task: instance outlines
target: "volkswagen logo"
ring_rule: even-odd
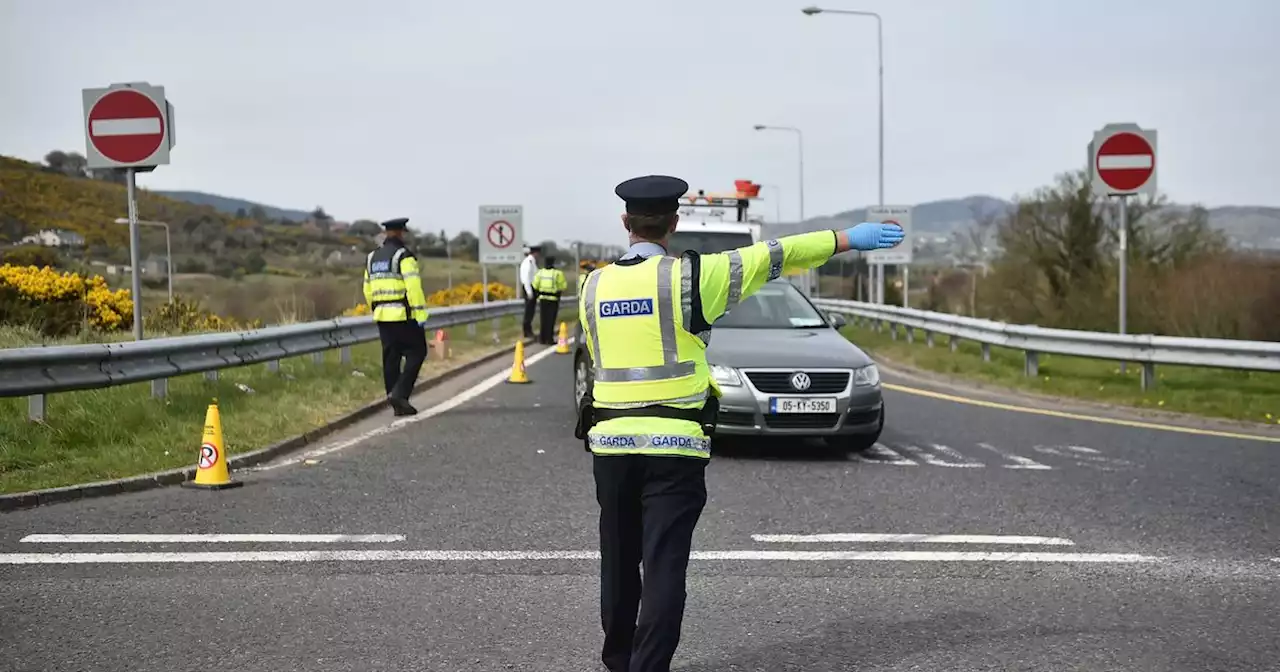
[[[797,372],[791,376],[790,381],[793,388],[799,391],[807,390],[811,385],[811,379],[805,372]]]

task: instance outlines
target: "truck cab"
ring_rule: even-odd
[[[749,180],[735,180],[735,191],[728,194],[713,193],[709,194],[702,190],[682,198],[676,230],[669,239],[668,253],[677,257],[688,249],[703,254],[713,254],[751,245],[762,240],[763,219],[748,215],[751,202],[758,200],[761,186]],[[808,296],[809,274],[798,274],[785,278]]]
[[[735,180],[735,192],[727,194],[707,193],[702,190],[682,198],[678,214],[680,218],[675,232],[669,239],[669,254],[676,257],[689,249],[702,254],[712,254],[750,245],[761,240],[762,228],[760,221],[751,219],[748,214],[751,201],[758,198],[760,186],[748,180]]]

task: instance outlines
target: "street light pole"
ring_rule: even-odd
[[[884,81],[882,20],[879,14],[867,11],[828,9],[811,6],[801,10],[804,14],[812,16],[821,13],[839,14],[871,17],[876,20],[877,34],[878,92],[879,121],[878,140],[879,149],[878,164],[878,205],[884,206]],[[884,303],[884,265],[876,265],[879,274],[877,303]]]
[[[796,133],[798,142],[799,214],[801,223],[805,221],[804,193],[805,195],[804,179],[803,134],[799,128],[787,126],[772,126],[758,124],[754,126],[755,131],[772,130],[788,131]],[[814,277],[816,272],[811,270],[808,274],[810,290],[816,296]]]
[[[170,226],[164,222],[141,220],[137,220],[138,225],[146,225],[163,227],[165,231],[166,241],[166,272],[168,288],[168,301],[171,305],[174,301],[173,284],[173,267]],[[128,218],[117,218],[114,223],[121,224],[129,224]],[[140,301],[140,297],[135,297],[135,300]]]

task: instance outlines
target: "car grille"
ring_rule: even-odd
[[[765,421],[769,427],[780,429],[826,429],[834,427],[840,418],[840,414],[783,414],[781,415],[765,415]]]
[[[717,416],[717,424],[754,427],[754,415],[750,413],[726,411],[720,411]]]
[[[807,390],[797,391],[791,384],[791,378],[796,371],[747,371],[746,376],[754,387],[761,392],[780,394],[830,394],[842,392],[847,386],[850,376],[850,372],[805,372],[811,380],[811,385]]]

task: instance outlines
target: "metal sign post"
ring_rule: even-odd
[[[164,88],[143,82],[134,82],[82,90],[87,169],[125,169],[132,276],[133,328],[135,340],[143,340],[143,324],[140,258],[140,239],[136,193],[136,172],[149,172],[159,165],[168,165],[170,151],[175,144],[173,106],[165,99]]]
[[[1127,334],[1127,197],[1138,194],[1155,195],[1157,188],[1156,154],[1157,134],[1156,130],[1145,130],[1133,123],[1113,123],[1094,133],[1093,139],[1089,146],[1091,156],[1089,167],[1091,186],[1095,193],[1119,200],[1117,221],[1119,246],[1118,275],[1118,333]]]

